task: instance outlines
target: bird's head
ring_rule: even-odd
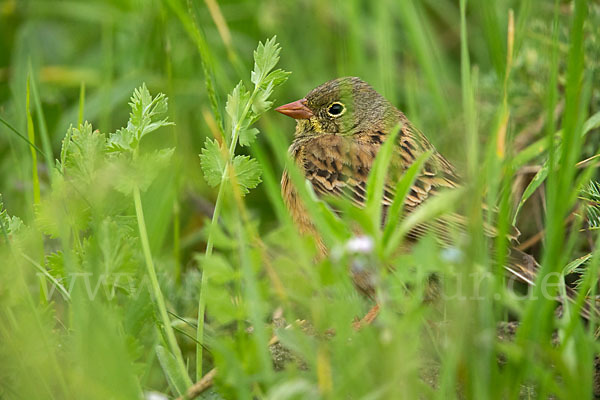
[[[296,134],[300,136],[308,136],[328,134],[353,135],[357,133],[378,130],[387,130],[394,125],[394,107],[367,83],[356,77],[344,77],[329,81],[317,87],[308,93],[305,98],[276,108],[278,112],[298,120]]]

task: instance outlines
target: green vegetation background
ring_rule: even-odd
[[[20,217],[26,226],[3,242],[0,275],[0,398],[134,398],[153,390],[175,397],[196,378],[196,337],[201,268],[214,267],[208,294],[204,372],[216,365],[219,372],[213,398],[395,398],[436,397],[501,398],[523,395],[591,396],[594,387],[593,354],[597,349],[593,329],[574,316],[558,321],[550,311],[536,315],[536,304],[515,300],[494,279],[483,302],[452,300],[440,308],[424,304],[429,273],[455,272],[457,265],[428,238],[404,258],[394,255],[375,263],[412,266],[382,276],[384,300],[390,305],[375,328],[354,333],[350,323],[373,304],[355,293],[346,272],[353,259],[348,255],[316,263],[314,244],[297,236],[278,193],[285,149],[292,139],[294,122],[270,110],[257,123],[259,140],[237,152],[258,158],[263,172],[262,183],[245,197],[242,209],[229,193],[212,257],[203,257],[217,192],[205,182],[198,157],[207,139],[218,136],[201,60],[203,39],[211,59],[214,88],[223,116],[226,98],[240,79],[249,86],[256,44],[276,35],[282,49],[278,66],[293,73],[274,93],[275,105],[298,99],[318,84],[338,76],[359,76],[392,101],[468,177],[476,170],[485,184],[474,184],[474,198],[503,199],[498,227],[509,224],[526,185],[550,158],[549,188],[530,197],[516,220],[524,241],[546,228],[549,236],[528,249],[551,271],[563,271],[569,262],[583,256],[593,260],[595,234],[562,228],[580,188],[596,175],[593,169],[558,168],[597,154],[600,101],[600,5],[593,1],[470,1],[466,5],[461,36],[461,2],[448,0],[314,1],[117,0],[109,1],[1,0],[0,5],[0,116],[26,138],[32,126],[38,151],[35,179],[30,146],[4,124],[0,124],[0,191],[7,214]],[[70,126],[87,120],[105,136],[128,123],[130,95],[145,82],[151,94],[166,93],[170,124],[140,143],[141,153],[175,147],[171,161],[152,160],[140,172],[156,176],[141,198],[151,253],[182,358],[178,361],[169,339],[147,278],[134,197],[110,187],[127,168],[96,172],[93,162],[86,182],[64,199],[52,181],[55,158],[61,160],[61,145]],[[284,345],[296,354],[283,372],[275,369],[267,343],[274,333],[273,314],[281,313],[292,328],[276,332]],[[55,291],[49,298],[42,293],[56,281],[69,285],[71,273],[89,274],[92,287],[101,282],[99,295],[90,300],[79,282],[68,300]],[[507,311],[524,318],[525,333],[514,345],[497,341],[496,324],[507,319]],[[468,271],[493,270],[494,263],[487,254],[467,254]],[[509,10],[514,12],[513,53],[507,78]],[[507,151],[494,159],[499,134],[506,115]],[[564,151],[551,139],[562,126],[567,133],[560,138],[573,146]],[[103,293],[102,273],[113,277],[106,287],[117,288],[114,296]],[[292,323],[297,319],[307,320],[316,337]],[[559,327],[562,343],[553,347],[548,338]],[[93,198],[93,206],[77,200],[78,190]],[[557,122],[548,123],[549,109],[557,113]],[[496,363],[499,353],[508,360],[503,368]],[[181,376],[181,359],[189,376]],[[334,338],[322,333],[334,327]],[[547,308],[551,301],[534,303]]]

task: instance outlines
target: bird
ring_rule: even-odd
[[[296,129],[289,153],[318,196],[324,198],[331,196],[344,198],[358,207],[365,207],[368,177],[379,150],[394,130],[399,128],[387,174],[382,201],[382,213],[384,219],[393,201],[395,184],[405,171],[424,153],[430,153],[403,202],[404,216],[414,212],[428,200],[443,191],[463,187],[463,181],[457,170],[411,122],[403,113],[366,82],[357,77],[341,77],[324,83],[312,90],[302,99],[278,107],[274,110],[296,120]],[[282,196],[293,220],[302,234],[309,234],[315,237],[321,253],[326,254],[327,249],[320,237],[291,179],[288,170],[284,170],[281,182]],[[466,229],[467,219],[457,214],[453,214],[427,224],[416,225],[407,235],[408,240],[416,241],[428,232],[432,230],[445,246],[452,246],[452,228]],[[509,276],[530,285],[534,285],[539,265],[532,256],[512,248],[505,264]],[[355,280],[355,285],[364,292],[371,292],[375,289]],[[496,234],[493,227],[485,227],[485,231],[490,237]],[[519,233],[515,227],[515,234],[509,234],[509,239],[514,241]],[[582,315],[589,317],[589,307],[582,308]],[[571,289],[567,296],[573,300],[576,295]]]

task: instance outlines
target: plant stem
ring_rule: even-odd
[[[176,198],[173,205],[173,254],[175,265],[175,279],[177,284],[181,284],[181,257],[180,234],[180,206],[178,201]]]
[[[135,207],[141,242],[148,274],[150,278],[152,293],[158,308],[160,318],[164,327],[164,331],[170,350],[177,362],[177,365],[180,372],[189,382],[188,386],[192,384],[186,369],[181,352],[176,340],[167,311],[164,299],[158,281],[151,253],[143,212],[139,187],[135,186],[133,192]]]
[[[212,255],[213,245],[213,234],[220,215],[225,187],[224,183],[227,179],[229,171],[229,166],[235,154],[235,150],[241,129],[241,125],[248,113],[261,84],[257,84],[254,89],[239,119],[232,129],[232,139],[230,143],[227,158],[228,158],[224,168],[220,183],[214,210],[210,226],[205,254],[208,257]],[[199,299],[197,328],[196,343],[196,380],[200,380],[203,376],[202,371],[202,357],[204,340],[204,322],[206,306],[206,290],[208,286],[208,281],[204,272],[202,270],[201,285]]]
[[[196,343],[196,380],[199,381],[202,377],[202,352],[204,325],[204,320],[206,305],[206,296],[205,296],[207,285],[206,273],[202,272],[198,312]],[[220,212],[224,190],[224,185],[220,184],[219,190],[211,223],[205,253],[206,257],[212,255],[213,243],[212,233],[213,231]]]

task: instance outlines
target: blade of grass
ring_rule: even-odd
[[[380,228],[382,219],[382,208],[385,184],[388,178],[387,171],[391,161],[393,152],[396,148],[396,138],[402,127],[397,124],[393,129],[379,150],[373,164],[367,180],[367,195],[365,209],[371,218],[373,226],[372,232],[380,232]]]
[[[510,211],[510,188],[512,176],[511,149],[511,136],[509,132],[509,125],[511,114],[509,103],[509,86],[513,61],[515,57],[514,50],[515,34],[513,10],[509,8],[507,25],[506,56],[503,68],[503,90],[502,101],[497,113],[497,123],[487,150],[487,183],[487,206],[489,210],[494,210],[499,196],[500,200],[500,207],[495,219],[492,211],[486,214],[486,221],[489,226],[497,225],[497,233],[495,243],[496,267],[495,271],[498,285],[495,289],[499,294],[502,290],[501,286],[504,282],[503,276],[508,250],[508,234],[510,223],[509,215]]]
[[[0,117],[0,122],[3,124],[11,131],[25,142],[42,156],[45,156],[45,152],[33,143],[26,137],[15,128],[7,121]]]
[[[84,118],[85,95],[85,82],[81,81],[80,87],[79,98],[78,120],[78,125],[76,126],[80,126],[83,124]]]
[[[185,382],[185,387],[180,394],[185,393],[185,388],[191,386],[192,382],[189,377],[183,359],[181,351],[177,342],[175,336],[166,307],[163,295],[159,285],[150,249],[150,246],[145,223],[139,187],[135,186],[133,192],[134,202],[138,226],[147,272],[150,279],[152,293],[158,308],[160,320],[163,325],[163,329],[170,352],[176,362],[176,370],[169,368],[169,373],[173,374],[177,374],[177,382]]]
[[[32,147],[30,147],[31,153],[32,177],[34,206],[40,204],[40,187],[37,166],[37,155],[36,150]],[[32,116],[30,108],[30,78],[29,74],[27,78],[26,89],[26,107],[27,125],[28,139],[30,143],[35,143],[35,133]]]
[[[469,51],[467,41],[466,10],[466,0],[460,0],[461,18],[461,85],[467,147],[467,151],[468,173],[471,178],[475,178],[478,174],[478,170],[477,166],[479,161],[478,148],[478,141],[476,124],[475,119],[473,91],[471,73],[470,69],[471,67],[469,56]]]
[[[114,43],[114,37],[115,25],[112,21],[107,19],[101,22],[101,32],[102,70],[101,77],[102,81],[100,90],[103,100],[100,106],[100,119],[99,126],[102,131],[110,131],[111,116],[111,92],[114,82],[113,76],[115,52]]]
[[[415,161],[405,172],[396,186],[395,195],[394,200],[388,211],[387,222],[384,229],[383,238],[383,243],[392,243],[391,239],[395,230],[402,213],[404,205],[404,201],[414,183],[424,164],[432,154],[429,151],[419,156]],[[392,246],[386,246],[385,254],[391,254],[396,248]]]
[[[63,296],[64,299],[70,300],[70,295],[66,288],[53,276],[41,265],[26,254],[21,252],[21,256],[31,263],[50,283],[56,287]]]
[[[37,83],[32,70],[31,63],[29,65],[29,72],[32,95],[36,111],[37,121],[39,128],[40,136],[42,143],[42,147],[44,151],[44,159],[46,163],[46,167],[49,172],[52,168],[53,164],[53,153],[43,108],[37,87]],[[52,177],[51,173],[49,177]]]
[[[466,149],[467,165],[466,181],[469,183],[464,211],[468,218],[468,245],[462,247],[466,259],[461,262],[462,266],[459,277],[465,277],[472,273],[476,273],[476,265],[486,265],[486,252],[482,232],[482,217],[481,202],[483,190],[483,179],[480,173],[479,147],[474,97],[474,79],[471,74],[471,67],[469,54],[466,13],[467,9],[467,0],[460,0],[459,4],[460,16],[460,60],[461,92]],[[475,341],[471,328],[461,335],[453,335],[454,343],[451,350],[447,352],[443,360],[438,397],[442,398],[455,391],[455,374],[464,374],[466,380],[465,391],[469,397],[478,398],[481,393],[482,387],[489,378],[482,373],[481,362],[488,359],[490,349],[479,345],[476,350],[479,358],[473,356],[474,352],[471,347]],[[472,289],[468,287],[462,293],[461,298],[448,303],[448,307],[460,309],[453,324],[460,326],[464,324],[469,324],[478,330],[485,327],[485,305],[472,301],[473,297],[469,296]],[[470,318],[466,319],[465,314],[471,314]],[[459,195],[451,191],[449,195]]]
[[[545,146],[550,149],[549,160],[549,165],[554,165],[555,152],[554,141],[554,111],[557,101],[558,65],[558,37],[559,1],[555,0],[554,7],[554,19],[552,29],[552,36],[553,42],[550,48],[549,56],[550,66],[546,109],[547,118],[546,133],[544,140]],[[517,343],[523,345],[527,338],[533,336],[533,332],[537,327],[532,325],[533,313],[531,301],[525,311],[519,331],[516,340]],[[509,382],[513,385],[509,392],[515,397],[518,392],[513,386],[519,386],[523,379],[528,367],[525,363],[511,360],[514,364],[509,373]],[[524,354],[528,349],[524,347]],[[548,323],[545,318],[544,324]],[[517,161],[517,157],[515,157],[515,162]]]

